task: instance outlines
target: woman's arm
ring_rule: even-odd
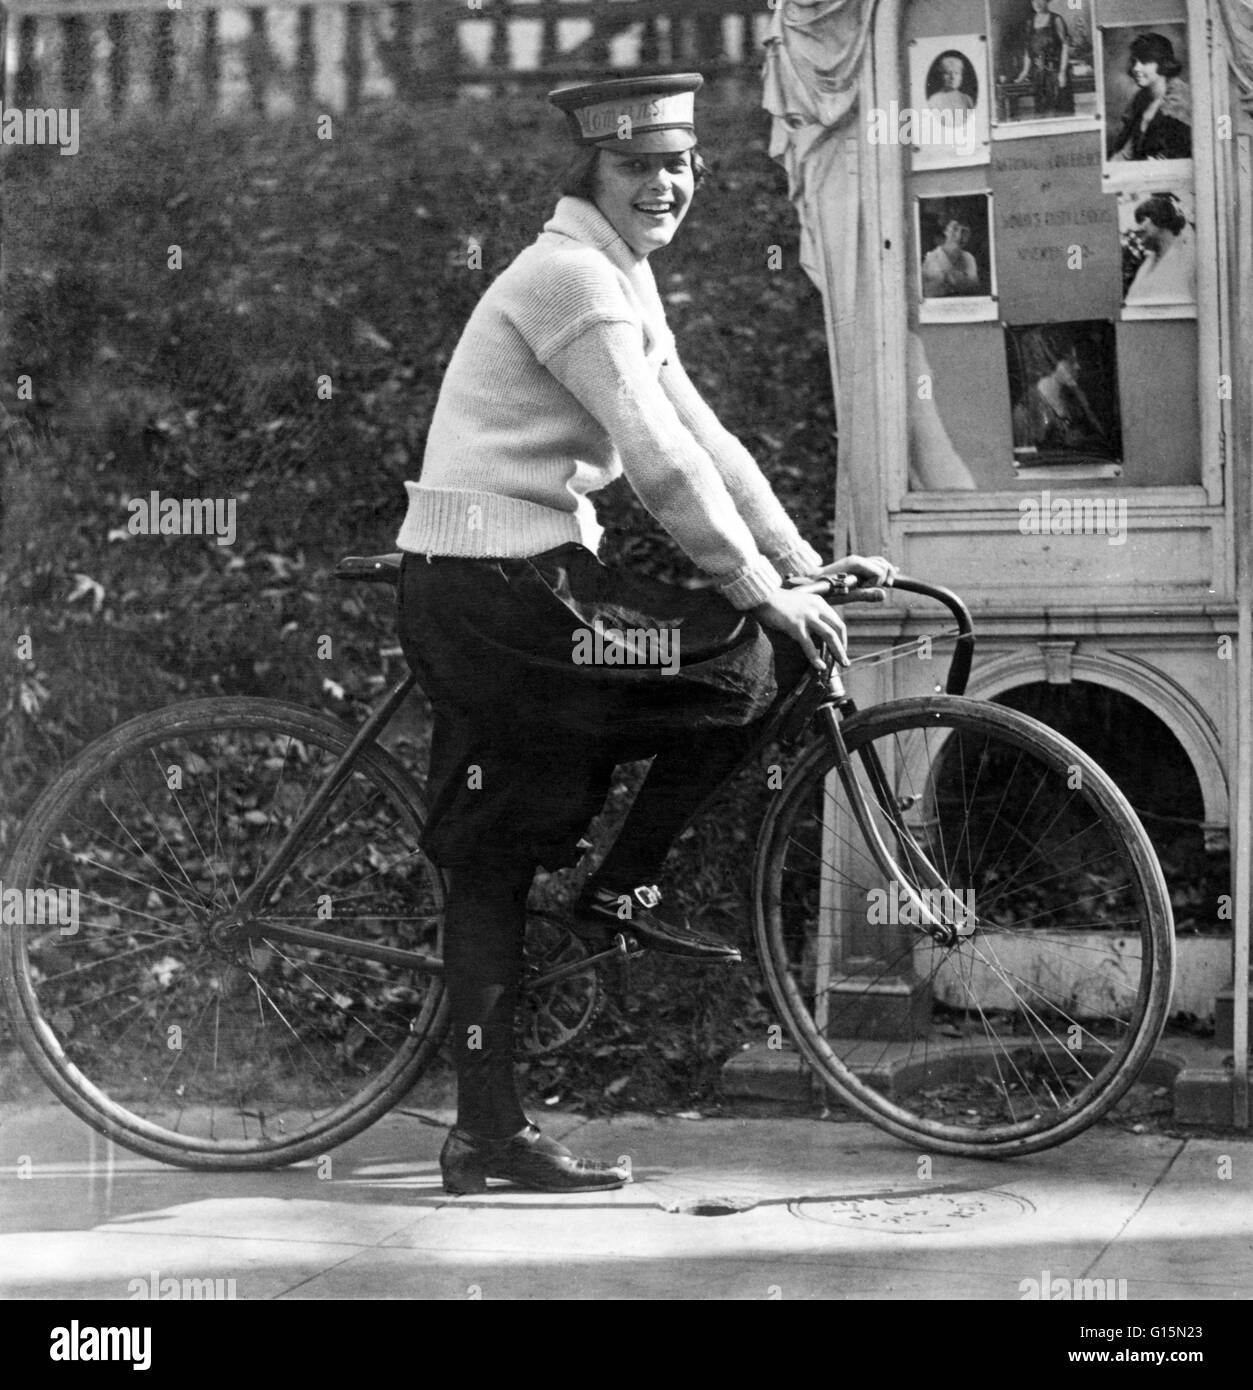
[[[1158,112],[1150,123],[1146,133],[1145,145],[1147,158],[1169,160],[1192,158],[1192,134],[1190,126],[1167,114],[1164,110]]]
[[[943,267],[940,263],[940,254],[934,249],[923,258],[921,275],[924,298],[934,298],[945,297],[949,292]]]
[[[1013,443],[1016,448],[1038,447],[1041,442],[1041,431],[1039,421],[1031,399],[1030,388],[1012,409]]]
[[[961,272],[963,279],[963,288],[970,290],[977,290],[979,286],[979,272],[977,263],[973,255],[968,252],[962,252]]]
[[[1015,80],[1020,83],[1027,80],[1032,66],[1031,49],[1031,37],[1032,21],[1027,19],[1023,33],[1022,62],[1022,68]]]
[[[822,563],[822,556],[803,539],[777,498],[755,460],[736,437],[725,428],[690,379],[673,351],[660,373],[659,382],[686,430],[710,457],[757,546],[782,576],[814,572]]]
[[[1135,128],[1144,113],[1147,98],[1145,92],[1137,92],[1129,103],[1124,115],[1122,123],[1107,147],[1107,159],[1115,159],[1126,160],[1131,158],[1129,147],[1134,135]]]
[[[688,430],[645,359],[638,326],[616,321],[596,322],[542,360],[547,368],[604,430],[620,456],[625,474],[642,503],[697,565],[718,580],[721,592],[737,609],[755,608],[781,590],[780,574],[761,551],[712,458]],[[802,567],[821,559],[805,546],[798,560]]]
[[[1067,85],[1070,50],[1068,28],[1060,15],[1054,15],[1055,24],[1054,29],[1055,34],[1061,43],[1058,72],[1058,88],[1063,88]]]

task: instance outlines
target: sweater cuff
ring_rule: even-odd
[[[764,602],[781,587],[779,575],[771,563],[763,558],[759,558],[747,569],[739,573],[735,579],[718,586],[721,594],[737,610],[748,610]]]
[[[785,578],[800,575],[812,575],[822,568],[824,561],[820,555],[813,547],[803,542],[782,554],[771,556],[771,562],[778,573]]]

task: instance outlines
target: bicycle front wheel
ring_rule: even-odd
[[[1127,800],[1091,758],[1051,729],[1011,709],[951,696],[896,701],[858,713],[842,725],[852,771],[891,860],[871,850],[852,815],[830,740],[815,741],[793,770],[763,824],[755,871],[753,925],[770,992],[805,1058],[838,1099],[902,1139],[935,1151],[990,1157],[1027,1154],[1068,1140],[1105,1114],[1133,1083],[1161,1034],[1173,984],[1173,924],[1167,890],[1151,844]],[[928,914],[954,928],[942,944],[926,929]]]
[[[336,795],[307,829],[288,869],[250,913],[248,931],[230,930],[231,910],[348,747],[352,732],[332,718],[278,701],[227,697],[188,702],[132,720],[85,749],[38,799],[19,839],[4,881],[32,909],[3,933],[0,974],[13,1028],[46,1083],[75,1113],[112,1139],[148,1156],[189,1167],[223,1169],[268,1168],[321,1153],[367,1126],[405,1095],[438,1047],[445,1018],[440,974],[387,962],[388,949],[438,954],[443,910],[443,881],[417,847],[422,815],[419,790],[400,766],[378,747],[363,750]],[[296,943],[280,934],[283,927],[319,933]]]

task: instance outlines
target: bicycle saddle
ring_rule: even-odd
[[[339,580],[398,584],[402,556],[399,552],[370,556],[351,556],[341,559],[335,566],[333,577]]]

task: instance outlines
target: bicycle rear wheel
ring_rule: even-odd
[[[1030,1153],[1063,1142],[1101,1118],[1131,1086],[1162,1033],[1173,981],[1173,926],[1167,890],[1150,843],[1126,799],[1092,760],[1053,730],[1009,708],[954,697],[934,696],[895,702],[858,713],[842,725],[855,777],[900,874],[888,875],[852,818],[829,740],[810,744],[763,822],[755,872],[754,931],[771,993],[807,1061],[839,1099],[901,1139],[938,1151],[990,1157]],[[963,931],[943,946],[924,930],[921,907]]]
[[[83,751],[39,798],[19,839],[4,880],[30,903],[73,905],[75,921],[28,920],[5,931],[0,954],[0,980],[18,1039],[49,1086],[79,1117],[123,1145],[166,1162],[213,1170],[272,1167],[320,1153],[360,1131],[405,1095],[437,1049],[445,1025],[441,976],[385,962],[387,947],[438,954],[444,895],[440,875],[418,849],[423,804],[415,783],[386,752],[367,747],[330,804],[309,828],[290,867],[251,915],[254,933],[222,930],[233,907],[352,740],[352,731],[329,717],[278,701],[228,697],[190,702],[129,721]],[[316,944],[294,943],[265,932],[286,925],[326,932]]]

